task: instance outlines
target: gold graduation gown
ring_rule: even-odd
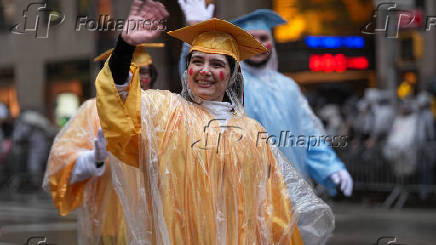
[[[44,181],[44,187],[50,191],[55,206],[63,216],[72,212],[73,210],[78,209],[78,244],[127,244],[126,230],[121,205],[117,195],[112,186],[111,170],[107,161],[104,174],[98,177],[92,177],[82,181],[70,184],[72,170],[80,152],[94,149],[94,143],[100,124],[97,112],[96,100],[92,99],[85,102],[81,107],[75,117],[73,117],[57,136],[51,149],[47,168]]]
[[[220,126],[202,106],[189,102],[179,95],[159,90],[149,90],[143,91],[139,90],[138,69],[132,65],[133,76],[126,101],[121,100],[113,81],[107,62],[96,79],[98,113],[107,142],[108,151],[112,154],[114,178],[113,182],[124,208],[128,229],[132,234],[133,244],[302,244],[286,187],[276,161],[269,146],[256,143],[257,133],[265,131],[257,122],[242,115],[236,115],[229,119],[227,126]],[[140,178],[135,181],[129,180],[122,166],[126,164],[139,168],[141,172]]]

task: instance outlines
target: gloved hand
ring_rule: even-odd
[[[206,8],[206,4],[205,0],[178,0],[178,2],[181,8],[185,15],[186,20],[188,23],[197,22],[201,22],[212,18],[214,13],[215,5],[213,4],[209,4]]]
[[[106,141],[102,130],[101,127],[98,131],[97,138],[95,138],[94,142],[95,148],[94,152],[95,160],[96,163],[100,163],[102,162],[104,163],[108,154],[108,153],[106,150]]]
[[[352,193],[353,187],[353,182],[352,178],[346,169],[342,169],[330,175],[329,177],[335,185],[339,185],[340,183],[340,188],[344,195],[348,197],[350,197]]]
[[[104,163],[108,154],[106,150],[106,141],[101,127],[98,131],[97,137],[94,140],[94,150],[86,150],[80,152],[73,168],[71,175],[70,184],[75,184],[73,183],[79,182],[91,177],[97,177],[102,175],[105,171],[105,167],[106,167]]]

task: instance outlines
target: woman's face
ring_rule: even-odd
[[[141,67],[140,68],[139,75],[141,88],[144,90],[150,89],[151,87],[151,81],[150,66],[143,66]]]
[[[197,51],[193,51],[191,59],[188,68],[188,85],[192,92],[203,100],[218,101],[222,101],[227,87],[230,76],[230,68],[226,56],[221,54],[210,54]]]

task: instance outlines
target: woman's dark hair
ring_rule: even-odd
[[[155,66],[151,64],[150,66],[149,64],[149,71],[151,79],[150,80],[150,88],[152,88],[158,77],[158,72]]]

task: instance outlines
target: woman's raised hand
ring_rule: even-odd
[[[141,43],[149,42],[160,35],[160,32],[165,31],[164,20],[169,14],[162,3],[151,0],[134,0],[130,9],[130,12],[121,35],[124,40],[131,45],[135,46]]]

